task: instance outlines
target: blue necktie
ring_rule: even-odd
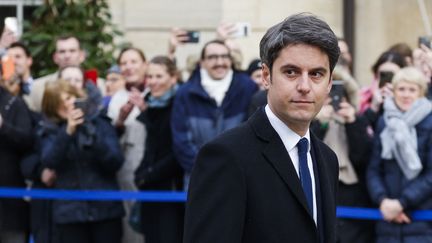
[[[303,189],[305,195],[307,200],[308,207],[310,211],[311,215],[313,215],[313,202],[312,183],[307,161],[308,145],[308,140],[305,138],[301,138],[297,144],[299,161],[299,169],[300,179]]]

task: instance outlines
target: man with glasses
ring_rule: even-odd
[[[185,171],[185,189],[187,189],[189,179],[197,153],[201,146],[226,130],[235,127],[246,120],[248,107],[252,96],[258,88],[254,82],[245,74],[234,70],[229,48],[221,40],[214,40],[206,43],[202,49],[199,68],[192,76],[189,81],[182,86],[177,93],[174,104],[171,122],[175,155]]]

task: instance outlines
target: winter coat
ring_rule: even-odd
[[[201,84],[201,78],[199,73],[192,76],[190,80],[180,87],[176,95],[173,107],[171,122],[174,150],[177,159],[187,174],[191,172],[199,149],[207,142],[213,139],[224,131],[236,127],[248,118],[248,110],[252,97],[258,89],[257,85],[245,74],[235,71],[233,75],[233,79],[221,105],[217,106],[216,101],[208,95]]]
[[[394,159],[387,160],[381,158],[381,140],[379,135],[385,127],[384,119],[381,117],[377,124],[377,128],[371,160],[367,171],[368,187],[372,199],[378,206],[384,198],[398,199],[403,206],[404,210],[409,216],[412,211],[417,210],[432,210],[432,149],[432,113],[415,126],[417,135],[418,149],[418,153],[423,166],[423,170],[416,178],[409,180],[405,177],[396,160]],[[377,242],[398,242],[411,243],[432,242],[432,226],[430,222],[426,221],[414,221],[409,224],[401,224],[391,223],[384,221],[379,221],[376,226]]]
[[[144,123],[148,131],[144,158],[135,173],[135,180],[137,187],[143,190],[181,190],[182,188],[181,184],[183,176],[182,169],[174,156],[172,145],[170,122],[172,106],[172,99],[167,107],[155,108],[149,108],[138,116],[138,120]]]
[[[122,190],[137,190],[133,181],[135,171],[138,167],[143,157],[145,150],[145,143],[147,131],[143,123],[139,122],[136,118],[140,113],[139,107],[134,107],[127,118],[124,123],[125,127],[124,133],[120,136],[120,143],[125,159],[124,164],[117,174],[120,186]],[[114,94],[109,105],[107,114],[112,120],[114,125],[118,119],[121,107],[127,103],[129,98],[129,93],[126,89],[118,91]]]
[[[115,131],[110,122],[109,118],[101,116],[97,116],[93,119],[87,121],[83,124],[78,126],[76,132],[72,135],[66,134],[66,124],[53,124],[49,122],[42,123],[38,132],[42,150],[40,154],[43,166],[56,170],[57,178],[54,187],[56,189],[81,190],[117,190],[119,189],[116,179],[116,173],[122,165],[124,159],[123,158]],[[53,205],[54,217],[55,223],[68,223],[91,222],[100,221],[108,219],[121,218],[124,214],[122,203],[118,201],[84,201],[56,200]]]
[[[35,243],[54,243],[58,242],[58,234],[53,219],[53,201],[51,200],[32,199],[30,202],[30,226],[33,239]],[[41,180],[43,170],[47,168],[42,165],[40,157],[41,145],[37,142],[32,146],[32,150],[21,160],[21,171],[24,177],[31,182],[31,187],[36,188],[49,189]],[[39,125],[42,120],[42,114],[34,112],[31,112],[33,117],[33,133],[34,141],[38,141],[37,132]]]
[[[0,87],[0,112],[3,121],[0,127],[0,187],[26,187],[25,182],[20,170],[20,163],[22,156],[31,148],[32,140],[31,134],[32,130],[31,119],[29,111],[23,100],[19,97],[13,96],[7,92],[4,88]],[[28,230],[29,224],[29,214],[27,202],[21,199],[2,199],[0,201],[0,230],[14,230],[23,231]]]

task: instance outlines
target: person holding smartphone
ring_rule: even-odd
[[[387,76],[382,73],[395,73],[407,65],[405,58],[400,54],[396,52],[392,51],[387,51],[382,53],[372,67],[372,72],[374,78],[370,86],[363,88],[360,92],[360,104],[359,110],[360,114],[364,114],[368,120],[370,125],[374,128],[375,124],[379,117],[382,112],[382,105],[384,101],[385,97],[390,97],[393,95],[391,81],[390,83]],[[388,80],[383,80],[382,79],[380,83],[380,79],[386,78]]]
[[[71,65],[60,69],[58,73],[60,79],[63,79],[76,88],[79,93],[86,98],[78,99],[76,105],[78,105],[84,113],[86,117],[90,118],[99,115],[103,108],[102,103],[102,96],[100,91],[93,82],[85,79],[85,74],[84,70],[79,66],[75,66]]]
[[[333,75],[333,82],[332,89],[327,100],[311,125],[311,130],[338,155],[339,165],[338,198],[337,205],[341,206],[358,207],[373,207],[369,198],[365,179],[366,169],[368,165],[372,143],[372,137],[367,133],[368,124],[367,120],[362,116],[357,115],[358,97],[358,87],[357,83],[351,76],[343,66],[336,66]],[[374,223],[371,221],[363,221],[347,219],[337,219],[338,232],[337,239],[337,243],[357,243],[374,242]]]
[[[52,186],[56,189],[75,190],[119,190],[116,178],[116,173],[123,164],[123,157],[115,130],[111,124],[109,119],[102,115],[97,116],[90,119],[85,118],[82,110],[73,105],[77,98],[83,98],[74,86],[63,80],[57,80],[46,85],[42,103],[42,110],[45,117],[39,126],[37,140],[41,162],[43,166],[56,172],[56,179]],[[59,241],[64,243],[73,242],[83,242],[94,243],[105,242],[120,243],[122,236],[122,218],[125,213],[121,202],[107,201],[86,201],[58,200],[53,203],[53,218],[59,237]]]

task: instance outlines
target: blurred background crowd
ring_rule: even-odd
[[[108,3],[104,1],[46,1],[33,12],[35,19],[22,25],[22,18],[4,17],[0,40],[1,71],[0,96],[0,187],[9,187],[82,190],[151,190],[186,191],[196,155],[201,146],[225,131],[242,123],[258,109],[266,105],[266,87],[262,84],[261,63],[257,52],[258,44],[250,50],[245,40],[256,35],[250,22],[223,21],[204,31],[196,18],[196,29],[173,24],[165,31],[164,38],[137,40],[150,44],[127,43],[115,44],[115,37],[123,35],[112,22]],[[429,222],[411,220],[410,211],[421,209],[432,209],[432,87],[432,55],[430,25],[425,24],[426,31],[409,39],[394,39],[367,62],[357,62],[352,48],[355,42],[352,30],[345,30],[339,41],[341,54],[333,75],[333,85],[326,103],[310,129],[338,154],[339,161],[339,206],[378,207],[385,219],[381,221],[339,219],[338,225],[338,242],[432,242],[432,227]],[[139,202],[6,199],[0,200],[0,243],[28,242],[30,234],[35,242],[108,242],[149,243],[182,242],[184,203]],[[343,1],[345,25],[353,27],[355,1]],[[429,21],[424,1],[409,1],[420,8],[417,18]],[[67,21],[85,16],[85,22]],[[369,51],[356,49],[360,56]]]

